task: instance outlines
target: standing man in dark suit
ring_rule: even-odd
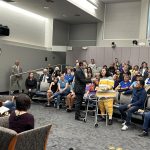
[[[80,62],[79,64],[79,68],[76,70],[75,75],[75,82],[74,89],[76,97],[75,110],[76,111],[75,114],[75,120],[82,120],[80,116],[80,109],[82,104],[83,98],[85,91],[86,83],[88,83],[92,82],[91,79],[86,79],[84,72],[83,68],[84,70],[83,62]]]

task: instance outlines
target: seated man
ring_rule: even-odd
[[[39,80],[41,81],[39,82],[44,82],[51,83],[52,79],[51,80],[51,75],[48,74],[48,70],[47,69],[43,69],[43,74],[41,75]]]
[[[150,123],[150,112],[145,112],[144,115],[144,120],[143,127],[143,131],[140,135],[139,133],[139,136],[144,137],[144,136],[148,136],[148,130]]]
[[[67,82],[64,78],[64,74],[61,74],[60,79],[58,82],[58,88],[57,101],[57,109],[59,109],[59,104],[60,106],[61,99],[63,96],[67,96],[69,93],[70,92],[68,88],[68,80]]]
[[[125,122],[121,125],[123,125],[122,129],[123,131],[127,130],[129,125],[130,125],[132,113],[136,112],[139,109],[143,109],[144,107],[145,102],[147,95],[147,94],[144,88],[145,83],[144,80],[141,80],[137,81],[136,87],[133,90],[132,100],[131,100],[130,104],[126,104],[119,106],[119,110],[121,114],[122,118],[122,120]]]

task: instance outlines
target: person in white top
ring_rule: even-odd
[[[93,71],[93,69],[97,69],[96,68],[95,60],[93,59],[91,59],[91,63],[87,66],[90,67]]]

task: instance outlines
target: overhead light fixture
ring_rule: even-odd
[[[81,7],[79,8],[83,8],[90,11],[95,11],[97,8],[97,6],[96,6],[88,0],[66,0],[69,2],[75,5]]]
[[[98,7],[98,1],[96,0],[86,0],[95,6],[97,9]]]
[[[45,6],[44,9],[49,9],[49,7]]]
[[[43,21],[48,19],[44,17],[37,14],[31,12],[23,9],[10,4],[6,2],[0,0],[0,7],[4,7],[5,8],[13,11],[19,13],[23,14],[27,16],[37,18],[35,19],[43,20]]]

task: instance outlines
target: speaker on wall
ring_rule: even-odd
[[[0,36],[9,36],[10,32],[9,33],[9,28],[6,26],[0,25]]]

